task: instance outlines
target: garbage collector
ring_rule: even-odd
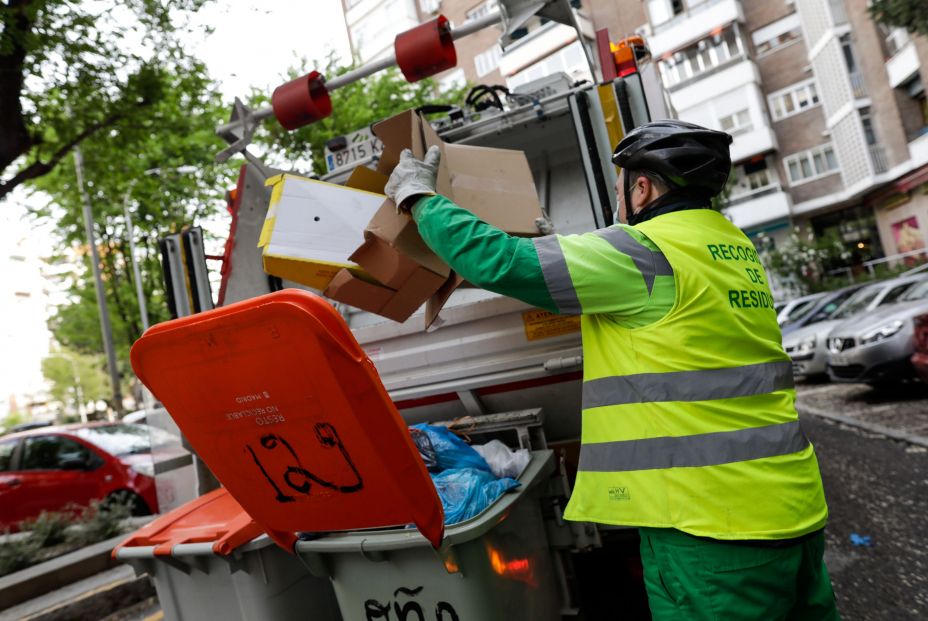
[[[790,359],[785,355],[765,273],[750,240],[709,203],[725,187],[731,167],[729,134],[674,120],[651,122],[632,131],[618,144],[611,161],[623,169],[617,184],[619,224],[580,235],[550,235],[533,239],[512,237],[434,192],[440,152],[432,147],[421,161],[405,151],[385,190],[399,208],[410,212],[428,246],[473,285],[558,313],[580,315],[585,367],[582,397],[582,445],[576,484],[565,514],[566,519],[639,527],[646,587],[654,619],[822,620],[839,618],[823,555],[827,510],[816,456],[798,421]]]

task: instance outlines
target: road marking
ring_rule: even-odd
[[[160,621],[164,618],[164,614],[162,610],[161,610],[149,616],[141,621]]]

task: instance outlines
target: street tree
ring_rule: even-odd
[[[78,414],[83,411],[87,403],[106,399],[109,393],[109,379],[104,370],[104,361],[102,356],[82,353],[65,348],[45,358],[42,362],[43,375],[50,385],[50,395],[58,407],[59,420],[64,421],[68,411]]]
[[[86,139],[82,145],[87,190],[91,200],[104,289],[111,316],[115,346],[124,382],[133,377],[128,364],[128,348],[142,334],[123,205],[127,196],[133,216],[133,233],[151,324],[168,319],[158,244],[159,238],[222,214],[224,190],[235,182],[234,164],[215,164],[214,154],[223,147],[213,130],[228,114],[203,64],[189,57],[176,71],[163,73],[161,94],[143,116],[130,123],[119,123]],[[31,182],[33,187],[49,199],[46,205],[32,209],[36,219],[56,222],[60,250],[51,260],[68,300],[57,308],[48,325],[61,345],[86,355],[103,350],[90,261],[91,257],[84,235],[81,198],[77,188],[73,158],[67,158],[48,174]]]
[[[76,145],[118,126],[130,126],[148,117],[152,109],[164,96],[171,70],[183,65],[186,57],[180,35],[191,28],[189,16],[209,0],[125,0],[115,3],[63,0],[8,0],[0,4],[0,201],[16,187],[48,174],[59,166]]]
[[[869,5],[870,14],[875,20],[888,26],[904,28],[911,34],[920,34],[928,37],[928,11],[924,0],[872,0]]]

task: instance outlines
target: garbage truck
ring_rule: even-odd
[[[539,496],[545,527],[544,537],[551,554],[559,618],[648,618],[634,529],[566,521],[562,517],[578,462],[583,354],[578,317],[555,315],[519,301],[474,288],[459,288],[451,295],[435,321],[426,329],[421,310],[402,323],[332,301],[374,366],[388,395],[406,423],[440,423],[474,437],[499,437],[514,447],[553,451],[555,468]],[[544,219],[543,232],[582,233],[614,224],[616,168],[610,164],[612,151],[623,135],[640,124],[672,114],[643,40],[636,36],[616,42],[602,29],[587,54],[588,79],[557,73],[509,90],[485,86],[482,109],[454,105],[429,107],[432,127],[445,143],[512,149],[523,152],[528,160]],[[567,0],[529,3],[501,0],[498,11],[455,30],[441,17],[396,37],[396,54],[329,81],[315,71],[278,88],[268,109],[252,110],[237,99],[230,121],[217,131],[230,144],[217,158],[245,157],[235,188],[226,195],[232,222],[225,248],[217,306],[223,307],[288,288],[307,288],[265,273],[258,241],[271,197],[265,180],[278,173],[247,150],[256,126],[272,118],[289,130],[334,114],[327,92],[396,63],[408,79],[417,79],[453,67],[453,40],[491,25],[502,24],[504,49],[528,18],[537,16],[576,28],[576,18]],[[201,238],[193,231],[162,240],[164,272],[172,314],[177,318],[212,308]],[[320,180],[342,184],[357,165],[376,165],[380,146],[368,127],[346,136],[333,136],[326,148],[327,173]],[[176,500],[194,496],[176,491],[197,479],[200,495],[216,486],[200,463],[197,467],[159,473],[159,491],[168,490]],[[148,422],[171,427],[172,422],[163,411]]]

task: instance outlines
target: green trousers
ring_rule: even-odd
[[[822,533],[795,545],[781,548],[751,546],[694,538],[673,529],[640,528],[641,553],[649,604],[654,621],[778,621],[839,621],[832,586],[823,560],[824,538]]]

